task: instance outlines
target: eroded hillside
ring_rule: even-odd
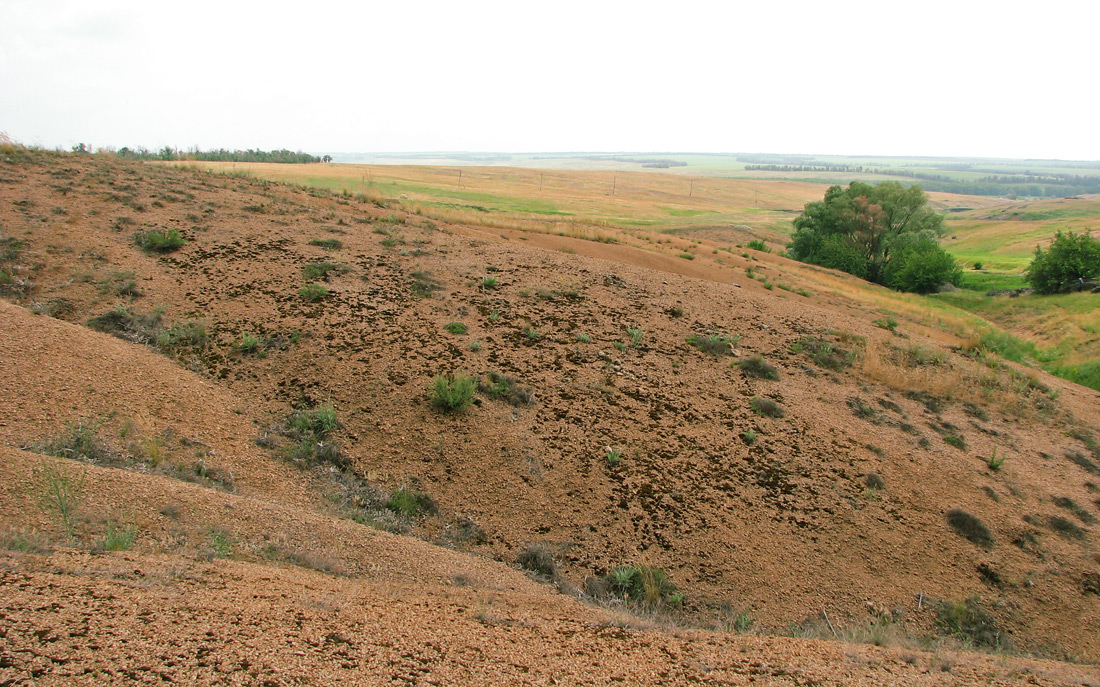
[[[824,632],[886,626],[915,635],[935,635],[938,602],[975,598],[1016,650],[1094,661],[1100,652],[1095,636],[1078,629],[1100,624],[1096,521],[1100,415],[1096,392],[924,338],[922,328],[874,326],[875,316],[829,298],[779,289],[728,270],[621,246],[432,223],[355,197],[95,157],[38,154],[5,159],[0,223],[5,297],[42,315],[6,314],[3,444],[38,450],[80,422],[107,448],[111,465],[169,480],[195,472],[196,490],[283,504],[327,518],[350,518],[511,563],[526,549],[551,552],[561,589],[596,591],[603,576],[627,563],[665,569],[684,600],[666,611],[683,622],[714,626],[746,612],[760,631]],[[28,326],[57,327],[47,315],[118,335],[83,353],[34,348]],[[464,410],[446,413],[432,403],[433,380],[446,373],[478,377],[482,388]],[[287,416],[329,405],[340,425],[306,442]],[[199,375],[179,397],[164,382],[182,367]],[[83,356],[98,373],[83,381],[57,382]],[[317,544],[334,562],[361,576],[348,551]],[[782,269],[782,259],[769,256],[757,269]],[[415,507],[392,507],[398,493],[410,496]],[[243,531],[225,535],[242,542],[263,538]],[[318,455],[317,444],[339,447]]]

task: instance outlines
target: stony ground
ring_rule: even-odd
[[[901,322],[897,335],[871,324],[882,317],[835,292],[807,291],[796,269],[777,256],[731,253],[723,263],[689,261],[615,244],[436,224],[361,200],[235,178],[92,158],[14,155],[0,164],[0,285],[11,304],[0,304],[0,510],[4,523],[1,681],[162,681],[290,684],[335,681],[474,683],[698,682],[968,684],[1004,681],[1078,685],[1097,678],[1092,667],[958,652],[959,641],[937,631],[937,607],[972,597],[1015,652],[1092,662],[1100,653],[1092,627],[1100,623],[1100,567],[1096,539],[1098,393],[944,345],[925,322]],[[682,596],[637,619],[613,594],[579,602],[610,570],[632,562],[664,569]],[[339,448],[338,458],[295,460],[287,415],[328,404],[341,425],[320,443]],[[431,404],[433,378],[446,372],[478,376],[484,385],[469,408],[446,414]],[[58,477],[84,483],[70,533],[45,496]],[[557,568],[540,584],[514,566],[518,554],[545,551]],[[175,228],[187,242],[172,252],[143,251],[134,236]],[[988,527],[988,538],[956,534],[948,513],[963,510]],[[737,363],[757,354],[779,379],[755,378]],[[846,639],[848,643],[735,634],[734,629]],[[430,496],[413,512],[393,506],[396,493]],[[307,283],[323,284],[329,292],[309,303],[298,292]],[[754,413],[752,399],[772,400],[783,416]],[[134,534],[125,552],[107,552],[121,532]],[[713,336],[718,347],[708,353],[687,342]],[[770,289],[744,272],[771,274]],[[851,642],[892,642],[886,650]]]

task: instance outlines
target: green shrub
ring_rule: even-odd
[[[945,442],[961,450],[967,450],[967,445],[965,438],[961,435],[954,435],[948,434],[943,437]]]
[[[746,444],[751,446],[755,444],[758,437],[758,433],[752,429],[748,429],[741,433],[741,437]]]
[[[434,514],[438,510],[434,500],[427,495],[414,489],[399,488],[395,491],[385,505],[386,509],[410,519],[415,519],[424,514]]]
[[[820,338],[810,338],[804,337],[791,344],[791,352],[796,353],[804,353],[809,356],[812,361],[823,368],[835,371],[840,371],[849,367],[855,362],[857,356],[855,352],[844,349]]]
[[[318,280],[328,280],[330,273],[341,274],[348,272],[348,267],[330,262],[316,262],[304,266],[302,269],[303,277],[307,280],[313,281]]]
[[[981,548],[992,551],[994,541],[991,531],[979,518],[961,509],[952,509],[947,514],[947,522],[955,532]]]
[[[941,601],[937,606],[936,626],[942,633],[961,639],[972,646],[991,649],[1011,649],[1011,640],[998,629],[994,618],[980,606],[980,598],[975,596],[968,599],[964,602],[955,602]]]
[[[745,244],[745,248],[758,251],[771,253],[769,249],[764,241],[758,239],[754,239]]]
[[[493,277],[486,276],[482,280],[481,284],[484,289],[491,290],[498,288],[499,282],[497,278]]]
[[[729,355],[732,351],[732,347],[738,343],[740,337],[735,336],[731,337],[719,334],[712,334],[705,337],[698,335],[691,335],[686,339],[689,344],[706,353],[716,356]]]
[[[741,359],[737,364],[740,368],[743,374],[748,377],[771,380],[779,380],[779,374],[776,367],[768,363],[759,355],[754,355],[750,357]]]
[[[444,328],[447,332],[457,335],[465,334],[467,331],[467,326],[461,322],[450,322],[445,325]]]
[[[95,548],[100,551],[128,551],[132,546],[136,538],[138,531],[136,525],[132,524],[120,527],[112,523],[108,523],[106,530],[101,540],[95,544]]]
[[[634,348],[640,348],[644,334],[643,330],[640,328],[627,328],[626,331],[631,339],[631,346]]]
[[[1100,242],[1093,238],[1088,234],[1077,234],[1071,231],[1065,234],[1060,229],[1046,252],[1039,247],[1036,247],[1035,255],[1027,270],[1026,276],[1033,289],[1039,294],[1049,294],[1072,289],[1074,284],[1081,280],[1100,278]]]
[[[343,244],[340,240],[332,238],[328,238],[326,239],[315,239],[310,241],[309,245],[320,247],[326,250],[336,250],[342,248]]]
[[[891,332],[894,334],[899,323],[892,317],[886,317],[874,320],[873,323],[876,326]]]
[[[431,397],[433,405],[447,412],[457,411],[465,408],[473,399],[477,384],[475,378],[459,375],[438,375],[434,379]]]
[[[503,400],[515,406],[527,406],[532,404],[534,399],[534,393],[532,389],[520,385],[515,378],[495,372],[488,372],[488,382],[480,381],[478,387],[480,391],[495,399]]]
[[[208,337],[205,323],[198,321],[189,320],[175,323],[159,332],[156,342],[158,347],[164,351],[170,351],[188,348],[195,349],[203,347],[207,343]]]
[[[750,401],[750,407],[758,415],[774,418],[780,418],[785,417],[786,411],[778,404],[774,401],[770,399],[759,397],[753,397]]]
[[[668,578],[667,574],[664,570],[638,563],[613,568],[606,577],[611,593],[646,609],[655,609],[665,605],[679,605],[684,597],[676,593],[676,587]]]
[[[307,302],[313,303],[322,301],[330,294],[329,290],[321,284],[309,284],[299,289],[298,294],[301,299]]]
[[[934,241],[925,239],[917,242],[898,251],[890,260],[883,273],[883,281],[887,286],[900,291],[920,293],[932,293],[945,283],[958,285],[962,276],[962,272],[955,259]]]
[[[171,228],[163,231],[151,230],[137,234],[134,239],[134,243],[143,250],[150,252],[166,253],[174,251],[182,247],[185,241],[177,229]]]
[[[296,411],[289,416],[286,422],[286,430],[296,437],[307,437],[322,440],[326,438],[339,427],[339,421],[333,406],[325,404],[312,409]]]
[[[263,349],[264,342],[259,338],[250,334],[244,334],[234,345],[237,351],[246,354],[256,353]]]

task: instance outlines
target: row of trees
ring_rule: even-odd
[[[131,148],[123,147],[113,152],[117,157],[129,159],[172,161],[181,160],[247,162],[294,163],[293,164],[331,162],[331,155],[315,156],[299,151],[292,151],[285,149],[266,151],[257,149],[235,150],[220,149],[207,151],[200,150],[196,147],[185,151],[166,146],[156,151],[151,151],[143,147]],[[72,147],[74,153],[92,153],[92,148],[83,142]]]

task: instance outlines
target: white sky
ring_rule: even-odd
[[[81,141],[97,146],[283,148],[320,152],[464,151],[673,151],[931,155],[1100,159],[1100,2],[843,1],[795,2],[665,2],[409,0],[351,2],[119,1],[0,0],[0,129],[23,143],[66,147]]]

